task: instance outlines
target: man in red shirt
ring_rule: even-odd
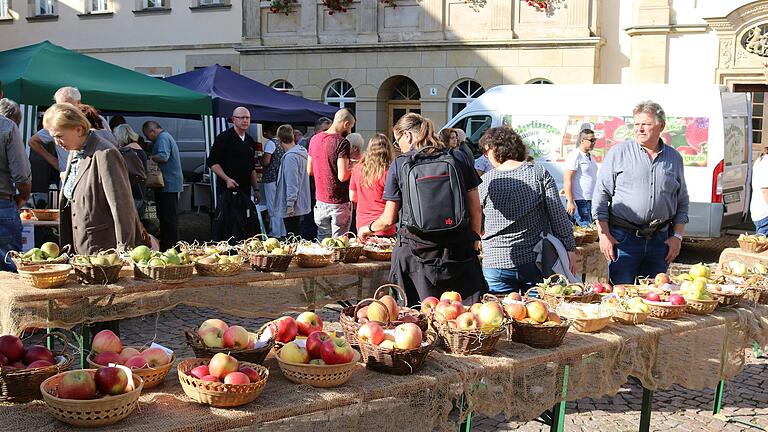
[[[349,199],[349,180],[351,176],[350,161],[350,143],[345,137],[350,133],[355,124],[355,118],[349,110],[343,108],[336,112],[332,125],[327,131],[318,133],[313,136],[309,145],[309,157],[307,168],[309,175],[314,177],[316,188],[316,204],[314,208],[314,219],[318,229],[318,240],[329,237],[338,237],[349,231],[351,222],[352,205]]]

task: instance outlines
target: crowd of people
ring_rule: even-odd
[[[504,126],[487,129],[479,141],[480,152],[476,158],[459,128],[436,131],[432,121],[416,113],[405,114],[393,127],[394,143],[381,133],[367,139],[353,131],[357,120],[349,109],[338,109],[333,119],[319,118],[311,136],[287,124],[263,124],[263,145],[248,133],[252,115],[245,106],[232,111],[232,127],[216,137],[207,162],[217,184],[213,237],[217,239],[244,239],[265,229],[269,236],[283,238],[291,236],[320,240],[354,232],[363,241],[374,235],[394,237],[390,281],[403,287],[414,301],[450,290],[459,291],[467,302],[474,302],[484,293],[524,292],[553,271],[542,257],[549,246],[570,275],[575,261],[573,227],[596,224],[600,249],[608,262],[609,279],[614,283],[634,283],[638,277],[664,272],[679,252],[688,218],[689,201],[680,154],[660,139],[667,118],[661,106],[648,100],[634,106],[634,138],[610,148],[598,169],[594,154],[595,132],[586,128],[580,131],[575,148],[567,157],[560,191],[552,174],[530,158],[526,144],[512,128]],[[88,254],[101,250],[150,243],[142,222],[150,178],[160,226],[159,248],[172,248],[178,241],[178,198],[183,182],[178,145],[156,120],[143,123],[141,136],[118,116],[109,123],[92,107],[83,104],[76,88],[64,87],[54,94],[54,104],[44,113],[43,128],[29,139],[30,150],[60,173],[61,244],[71,244],[75,253]],[[0,110],[0,253],[21,248],[19,210],[30,197],[32,178],[30,164],[17,125],[21,117],[16,103],[2,98]],[[768,158],[764,153],[755,161],[751,212],[758,232],[768,232]],[[255,204],[264,204],[268,213],[262,220]],[[3,270],[13,270],[12,264],[2,262]]]

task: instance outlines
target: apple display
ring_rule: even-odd
[[[249,336],[248,331],[244,328],[240,326],[231,326],[224,332],[223,337],[223,341],[224,347],[228,348],[239,349],[244,349],[248,344],[249,340]]]
[[[120,353],[122,349],[122,343],[119,337],[110,330],[102,330],[93,337],[92,344],[92,350],[97,353],[108,352]]]
[[[210,375],[210,373],[209,369],[207,365],[200,365],[190,370],[189,374],[194,377],[200,379],[208,375]]]
[[[559,315],[555,312],[549,312],[547,321],[549,321],[557,324],[561,324],[561,319]]]
[[[435,315],[439,318],[443,320],[455,320],[460,314],[464,312],[464,307],[460,302],[456,301],[445,300],[441,300],[436,307],[435,311]]]
[[[208,366],[211,374],[221,379],[222,379],[228,374],[237,370],[238,368],[238,362],[235,358],[223,353],[216,353],[211,359]]]
[[[329,365],[350,363],[354,357],[354,351],[346,340],[342,338],[331,338],[323,343],[321,350],[321,357],[324,362]]]
[[[99,365],[107,366],[111,363],[118,364],[122,363],[121,359],[122,359],[121,355],[113,352],[102,352],[93,357],[93,362]]]
[[[306,349],[300,346],[295,342],[290,342],[283,346],[279,351],[279,355],[281,359],[287,362],[305,364],[309,362],[310,358],[309,354]],[[329,337],[329,340],[323,343],[323,346],[331,340]],[[322,347],[321,350],[322,353]]]
[[[657,287],[661,287],[662,285],[671,283],[671,280],[669,276],[665,273],[659,273],[655,276],[654,281],[654,285]]]
[[[446,300],[462,302],[462,298],[461,296],[458,292],[452,291],[447,291],[442,293],[440,297],[440,301]]]
[[[170,356],[166,352],[166,351],[160,348],[149,348],[144,350],[141,355],[150,367],[156,368],[156,367],[164,365],[170,362]]]
[[[367,319],[367,315],[368,307],[367,305],[358,309],[356,316],[356,319],[359,321],[363,319]]]
[[[309,336],[312,332],[317,331],[323,331],[323,323],[321,319],[315,312],[308,312],[302,312],[296,319],[298,330],[298,334],[305,336]]]
[[[118,395],[124,393],[128,384],[128,377],[125,371],[116,367],[104,367],[97,370],[94,378],[97,390],[102,394],[111,395]]]
[[[512,292],[508,294],[507,294],[505,298],[509,300],[507,301],[512,301],[516,302],[521,301],[523,300],[521,294],[518,292]]]
[[[478,324],[477,319],[474,313],[470,312],[465,312],[458,316],[455,321],[457,329],[462,330],[474,330],[478,328]]]
[[[54,359],[53,355],[50,350],[43,346],[39,345],[34,345],[27,348],[23,356],[23,363],[30,364],[38,360],[44,360],[54,364]]]
[[[250,384],[251,382],[250,378],[244,373],[235,371],[228,374],[224,377],[224,384],[230,384],[239,385]]]
[[[23,356],[24,352],[24,348],[23,344],[19,338],[15,336],[11,335],[0,336],[0,354],[4,355],[7,359],[9,364],[20,360]]]
[[[85,370],[75,370],[66,372],[59,384],[57,388],[57,396],[64,399],[86,400],[95,398],[97,393],[96,384],[94,378],[91,373]]]
[[[359,340],[376,345],[379,345],[384,339],[384,331],[382,327],[377,323],[373,322],[369,322],[361,326],[358,331],[357,335]]]
[[[310,334],[307,339],[306,344],[306,349],[311,359],[315,359],[320,358],[321,354],[321,349],[322,345],[325,341],[330,339],[330,335],[328,333],[321,331],[315,331]]]
[[[482,303],[475,303],[471,305],[468,311],[474,314],[477,314],[482,306]]]
[[[323,365],[327,364],[322,360],[323,359],[318,358],[310,360],[309,364],[316,365]]]
[[[395,344],[393,340],[384,340],[379,346],[380,348],[385,349],[391,350],[395,348]]]
[[[420,312],[427,316],[431,314],[434,310],[439,301],[439,299],[433,296],[430,296],[421,301],[421,305]]]

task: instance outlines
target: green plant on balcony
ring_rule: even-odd
[[[275,14],[282,13],[288,15],[293,12],[295,7],[299,4],[299,0],[272,0],[270,4],[270,11]]]

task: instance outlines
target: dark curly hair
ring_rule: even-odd
[[[520,162],[526,161],[527,155],[527,148],[522,139],[513,129],[507,126],[502,126],[489,129],[483,135],[480,140],[481,146],[488,150],[493,150],[494,157],[499,164],[503,163],[509,160],[514,160]]]

